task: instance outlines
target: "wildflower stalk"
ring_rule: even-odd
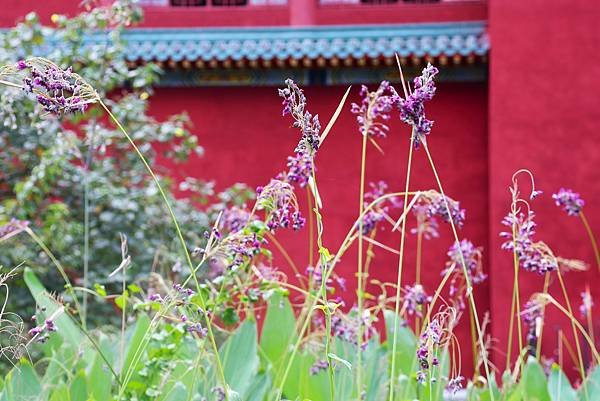
[[[329,263],[329,267],[323,275],[322,280],[327,281],[332,273],[335,267],[345,253],[351,246],[355,239],[355,232],[358,228],[358,221],[364,217],[374,206],[383,200],[399,196],[404,196],[406,192],[397,192],[383,195],[373,201],[364,208],[363,212],[349,230],[344,239],[339,249]],[[276,396],[279,401],[282,389],[290,372],[295,357],[299,350],[303,337],[307,330],[310,323],[311,312],[320,300],[320,296],[315,296],[307,308],[307,312],[303,319],[300,319],[301,323],[299,327],[298,337],[287,360],[286,368],[278,386]],[[413,199],[408,208],[409,210],[419,197],[419,192],[409,192],[408,195],[414,195]],[[401,223],[406,217],[408,211],[404,211],[397,224]]]
[[[540,326],[540,331],[538,339],[536,346],[536,357],[539,361],[541,357],[541,352],[544,327],[544,321],[545,320],[541,319]],[[550,272],[546,272],[545,275],[543,289],[543,294],[547,294],[548,292],[550,281]],[[543,315],[545,308],[545,307],[544,303],[541,307],[541,311],[542,315]]]
[[[516,242],[517,234],[516,222],[513,222],[512,226],[513,244],[513,265],[514,269],[513,282],[513,291],[512,295],[515,308],[512,308],[509,329],[510,327],[509,338],[513,336],[512,330],[513,322],[516,316],[519,353],[523,350],[522,327],[520,318],[521,314],[519,291],[519,258],[517,252]],[[507,358],[510,358],[512,347],[507,350]]]
[[[466,293],[474,317],[478,340],[487,381],[490,383],[492,379],[488,358],[486,351],[478,315],[473,294],[471,281],[464,257],[462,249],[459,245],[459,251],[460,259],[467,288]],[[444,200],[449,217],[452,216],[448,201],[443,189],[438,173],[430,153],[427,142],[423,142],[423,146],[434,175],[441,194]],[[456,243],[460,244],[455,224],[452,217],[449,220]],[[493,392],[490,392],[491,401],[494,401],[494,397]]]
[[[201,308],[206,312],[206,302],[202,294],[200,285],[196,276],[194,266],[179,224],[164,190],[157,177],[145,158],[131,137],[127,132],[122,125],[105,104],[98,96],[97,101],[124,135],[131,145],[148,172],[154,181],[168,210],[174,225],[180,243],[185,255],[187,263],[192,271],[192,275],[196,286]],[[226,401],[228,398],[227,383],[225,378],[223,369],[210,320],[207,313],[203,314],[207,326],[208,336],[215,355],[217,368],[225,393]],[[121,387],[120,394],[124,391],[124,386]]]
[[[398,318],[400,307],[400,295],[402,276],[405,241],[406,223],[406,217],[402,221],[400,233],[400,245],[397,272],[396,290],[394,312],[394,328],[392,348],[390,381],[389,398],[388,396],[389,401],[394,401],[394,394],[396,378],[396,360],[398,332],[396,329],[398,326]],[[403,207],[403,217],[408,213],[408,192],[409,190],[413,151],[414,145],[414,131],[410,138],[406,177],[405,180],[405,187]]]
[[[363,323],[362,319],[364,306],[364,300],[363,263],[363,234],[364,218],[359,218],[358,243],[358,283],[357,296],[359,320],[358,321],[358,346],[361,346],[363,334]],[[366,166],[366,153],[368,130],[364,131],[362,136],[361,159],[360,185],[359,198],[359,216],[362,215],[364,204],[364,193]],[[362,391],[362,354],[359,350],[357,357],[356,377],[357,387],[357,393],[359,398]]]
[[[417,229],[417,233],[416,256],[416,266],[415,281],[416,285],[421,284],[421,271],[422,253],[423,233],[421,229]],[[420,334],[420,317],[417,315],[415,318],[415,333],[418,338]]]
[[[582,352],[578,334],[573,320],[571,320],[571,324],[577,353],[578,361],[578,367],[580,372],[582,383],[586,382],[585,381],[585,371]],[[556,271],[559,282],[563,295],[567,309],[570,315],[573,315],[571,304],[562,275],[559,267]],[[584,383],[584,388],[586,399],[587,401],[589,398],[587,391],[587,387]]]
[[[598,268],[600,272],[600,252],[595,236],[587,219],[582,209],[579,213],[580,218],[583,224],[591,243]]]
[[[93,153],[94,142],[95,124],[90,137],[90,143],[85,162],[84,193],[84,238],[83,261],[83,288],[89,288],[89,243],[90,238],[89,231],[90,203],[89,205],[90,177],[90,172]],[[83,298],[83,310],[82,323],[83,327],[86,327],[87,321],[87,314],[88,294],[84,291]]]
[[[600,364],[600,354],[591,338],[584,328],[573,314],[566,309],[549,294],[541,294],[538,296],[546,302],[550,303],[554,306],[567,317],[582,335],[586,341],[596,361],[596,364]]]

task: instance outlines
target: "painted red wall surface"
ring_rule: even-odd
[[[570,187],[580,192],[587,203],[584,210],[593,227],[600,227],[600,175],[597,170],[600,157],[598,145],[600,138],[598,119],[600,115],[598,106],[600,81],[599,29],[600,3],[582,0],[569,2],[536,0],[524,1],[491,0],[490,5],[490,31],[492,47],[490,70],[489,138],[490,238],[492,333],[499,341],[499,349],[505,349],[513,272],[511,255],[499,250],[501,241],[497,234],[502,228],[500,221],[509,209],[509,187],[512,173],[521,168],[528,168],[535,174],[537,187],[545,191],[545,195],[531,204],[538,217],[538,238],[546,242],[561,256],[582,259],[591,263],[591,271],[584,273],[568,273],[566,279],[571,301],[576,310],[580,303],[580,293],[588,285],[596,296],[600,296],[599,275],[590,245],[579,219],[560,212],[553,204],[550,195],[562,186]],[[556,331],[562,328],[568,336],[571,330],[568,321],[553,311],[548,316],[543,348],[550,357],[557,346]],[[542,279],[534,274],[523,272],[520,277],[521,301],[525,302],[531,293],[542,290]],[[550,291],[562,303],[559,284],[554,279]],[[499,366],[504,367],[504,356],[497,352]],[[522,180],[524,193],[530,186]]]
[[[281,116],[281,103],[275,87],[221,88],[159,89],[151,104],[151,111],[162,117],[187,109],[206,152],[204,157],[195,159],[186,166],[176,168],[175,175],[180,178],[190,176],[216,180],[218,190],[238,182],[245,182],[253,186],[263,185],[285,168],[286,158],[293,150],[299,138],[297,130],[290,128],[290,118]],[[467,222],[460,235],[470,239],[476,244],[488,249],[487,212],[488,189],[487,128],[487,84],[441,83],[435,99],[430,104],[428,115],[435,120],[435,128],[430,138],[430,147],[448,194],[458,199],[467,210]],[[323,202],[323,216],[325,224],[324,245],[335,253],[358,214],[361,139],[348,103],[317,156],[317,178]],[[409,129],[394,118],[388,139],[378,141],[386,153],[382,156],[372,145],[368,150],[367,181],[386,180],[392,191],[403,191],[409,140]],[[440,281],[448,247],[452,244],[450,226],[441,223],[441,237],[424,243],[423,272],[426,289],[432,293]],[[345,87],[307,87],[308,110],[320,115],[324,126],[337,106]],[[308,264],[308,230],[297,232],[280,230],[278,235],[302,273]],[[396,283],[397,256],[377,249],[371,268],[371,278]],[[435,188],[435,181],[423,150],[415,152],[411,190]],[[357,262],[355,245],[338,266],[338,272],[348,279],[348,290],[341,294],[349,307],[354,302],[355,274]],[[408,235],[403,284],[413,284],[415,271],[415,237]],[[463,355],[463,366],[471,366],[467,315],[459,331]],[[489,310],[488,285],[484,284],[477,291],[478,308],[482,312]],[[377,238],[387,245],[398,248],[399,236],[388,228]],[[291,269],[281,257],[276,257],[276,264],[294,280]],[[356,102],[359,87],[354,87],[351,100]],[[304,207],[307,197],[300,191],[299,196]],[[371,285],[371,290],[378,296],[377,288]]]

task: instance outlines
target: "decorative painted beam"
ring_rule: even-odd
[[[490,47],[484,21],[459,23],[440,23],[387,25],[319,26],[307,28],[280,27],[221,29],[187,28],[139,28],[126,30],[122,36],[127,44],[126,54],[129,61],[189,62],[193,63],[200,61],[206,64],[216,61],[219,66],[228,60],[233,62],[231,67],[242,66],[256,61],[277,63],[282,61],[296,60],[308,64],[322,60],[358,60],[391,58],[396,53],[405,58],[428,58],[463,56],[479,57],[487,55]],[[99,33],[86,38],[84,46],[95,46],[107,40],[106,34]]]

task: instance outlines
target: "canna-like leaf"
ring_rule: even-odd
[[[242,399],[246,399],[252,382],[258,371],[259,362],[257,340],[257,331],[256,322],[251,318],[247,318],[238,328],[234,334],[224,343],[219,351],[226,381],[233,391],[239,394]]]
[[[30,292],[38,305],[46,309],[44,313],[46,318],[53,315],[61,307],[56,301],[49,297],[48,292],[31,269],[26,267],[23,274],[24,280]],[[83,341],[83,336],[76,324],[64,313],[62,313],[53,320],[58,330],[58,334],[74,348],[78,349],[81,345]]]
[[[579,401],[600,401],[600,365],[597,365],[578,389],[577,394]]]
[[[577,394],[575,390],[571,387],[569,380],[565,375],[557,364],[553,364],[550,374],[548,378],[548,390],[552,401],[577,401]]]
[[[521,382],[522,395],[525,401],[550,401],[550,395],[548,391],[548,385],[546,377],[542,367],[534,357],[530,356],[526,363],[522,373]]]

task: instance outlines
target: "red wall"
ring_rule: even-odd
[[[159,89],[152,103],[152,110],[161,117],[187,109],[207,154],[176,170],[177,177],[191,176],[217,180],[219,190],[237,182],[246,182],[253,186],[264,184],[285,167],[286,158],[292,151],[299,138],[297,131],[290,128],[290,119],[281,116],[280,100],[274,87],[253,88],[223,88]],[[430,139],[430,147],[448,194],[459,199],[467,210],[467,223],[461,234],[488,250],[487,212],[488,186],[487,134],[487,88],[486,84],[442,83],[435,98],[430,104],[429,113],[436,125]],[[323,213],[325,224],[324,243],[332,252],[336,251],[358,213],[360,154],[361,139],[348,104],[317,156],[317,178],[324,205]],[[368,151],[367,180],[386,180],[393,191],[403,191],[410,130],[394,118],[389,137],[379,142],[385,151],[383,157],[371,146]],[[427,289],[431,294],[440,281],[448,246],[452,243],[450,227],[443,223],[440,237],[424,244],[423,275]],[[335,109],[345,89],[341,87],[307,87],[309,110],[320,114],[323,126]],[[308,265],[308,230],[295,233],[281,230],[281,238],[301,271]],[[371,268],[372,278],[396,283],[397,257],[378,249]],[[435,181],[423,151],[419,150],[415,155],[411,189],[435,189]],[[357,252],[355,246],[338,267],[338,272],[348,279],[349,290],[342,295],[349,305],[353,303]],[[403,284],[414,283],[415,245],[414,236],[409,235]],[[487,284],[477,290],[478,307],[483,312],[489,309]],[[400,236],[387,229],[378,239],[397,249]],[[458,334],[465,344],[469,344],[467,315]],[[471,365],[469,345],[463,347],[463,366]],[[275,262],[286,272],[292,272],[281,257]],[[352,100],[357,100],[358,87],[354,87]],[[300,193],[299,198],[306,203],[304,194]]]
[[[550,195],[562,186],[571,187],[581,193],[587,203],[584,209],[593,226],[600,227],[600,208],[597,201],[600,188],[598,165],[600,161],[598,112],[600,66],[598,17],[600,13],[600,3],[583,0],[566,2],[534,0],[524,1],[491,0],[490,5],[490,31],[492,47],[490,71],[489,165],[490,219],[492,325],[494,337],[500,338],[499,349],[505,349],[512,279],[512,264],[511,255],[498,249],[501,242],[497,235],[501,228],[500,221],[509,209],[509,194],[507,190],[513,172],[520,168],[529,168],[535,175],[539,188],[545,191],[544,196],[534,202],[532,207],[538,214],[538,237],[546,242],[562,256],[582,259],[592,264],[590,272],[567,274],[567,286],[575,309],[580,303],[580,293],[588,284],[599,297],[597,281],[600,275],[593,263],[594,258],[580,221],[561,212],[553,205]],[[547,341],[543,347],[549,357],[557,346],[555,332],[560,328],[570,333],[569,322],[552,312],[547,321]],[[533,274],[523,272],[520,278],[523,303],[533,292],[542,290],[542,280]],[[558,282],[553,282],[551,292],[562,303]],[[500,366],[505,367],[502,356]]]

